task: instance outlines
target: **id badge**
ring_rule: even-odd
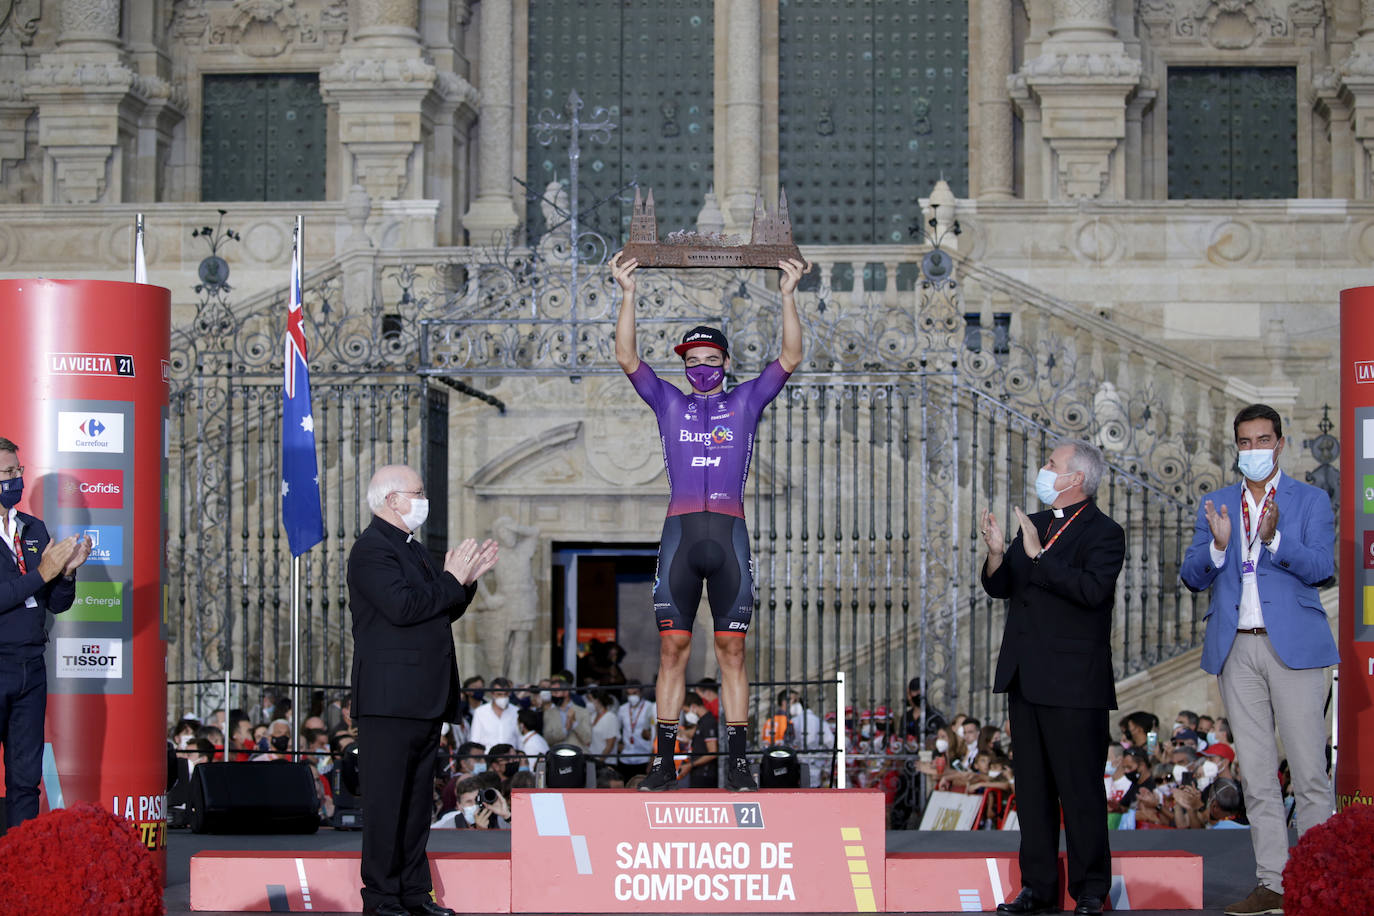
[[[1242,575],[1251,575],[1255,574],[1256,570],[1255,562],[1249,558],[1243,561],[1241,568]]]

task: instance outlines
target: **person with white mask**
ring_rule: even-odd
[[[503,743],[520,747],[520,736],[517,725],[518,710],[510,704],[511,683],[507,678],[498,677],[492,680],[484,696],[485,702],[473,711],[469,740],[489,749]]]
[[[629,685],[624,688],[625,703],[620,704],[617,712],[620,722],[621,743],[618,770],[627,781],[635,775],[645,773],[654,747],[656,710],[654,701],[644,698],[641,686]]]
[[[1292,775],[1299,837],[1331,815],[1334,802],[1326,771],[1327,727],[1325,723],[1326,667],[1339,663],[1339,653],[1317,591],[1334,573],[1335,518],[1327,493],[1278,470],[1284,444],[1280,414],[1265,404],[1243,407],[1232,423],[1241,480],[1212,494],[1197,512],[1194,535],[1179,573],[1189,590],[1211,592],[1200,666],[1216,677],[1233,737],[1234,756],[1244,770],[1244,798],[1256,863],[1257,885],[1247,898],[1224,909],[1232,916],[1283,912],[1283,873],[1290,845],[1278,772],[1277,730],[1282,736]]]
[[[996,906],[999,913],[1028,914],[1059,911],[1058,863],[1060,811],[1067,840],[1067,889],[1080,916],[1100,915],[1112,880],[1107,824],[1107,799],[1102,787],[1102,750],[1109,736],[1108,710],[1117,708],[1110,641],[1116,585],[1125,558],[1124,530],[1098,507],[1094,497],[1108,467],[1100,450],[1084,440],[1064,440],[1056,444],[1035,476],[1035,491],[1048,508],[1030,515],[1016,508],[1019,532],[1009,546],[991,509],[983,512],[982,533],[988,552],[980,580],[989,597],[1007,600],[1005,622],[993,688],[1007,695],[1016,770],[1022,891],[1014,898]]]

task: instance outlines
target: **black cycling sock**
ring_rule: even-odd
[[[656,750],[659,766],[672,768],[676,749],[676,743],[679,726],[678,720],[665,720],[660,718],[656,719],[657,735]]]
[[[746,754],[746,738],[747,722],[726,722],[727,748],[729,756],[733,759],[744,759]]]

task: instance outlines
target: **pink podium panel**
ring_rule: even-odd
[[[655,793],[597,790],[517,790],[513,799],[512,860],[531,870],[513,877],[511,896],[512,912],[875,912],[884,909],[885,845],[883,794],[879,791],[771,790],[745,794],[703,789]]]
[[[353,851],[295,852],[207,851],[193,855],[190,865],[190,910],[195,911],[252,912],[357,912],[361,906],[360,853]],[[436,901],[463,913],[510,913],[511,858],[503,853],[429,853],[430,869]]]

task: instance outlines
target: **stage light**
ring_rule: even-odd
[[[340,779],[345,789],[353,796],[361,796],[362,792],[359,759],[359,742],[353,741],[340,753]]]
[[[584,754],[579,747],[569,744],[557,744],[545,754],[545,788],[585,788],[587,784],[586,772],[587,768]]]
[[[794,750],[787,746],[779,745],[768,748],[764,753],[760,765],[759,782],[760,788],[800,788],[800,763]]]

